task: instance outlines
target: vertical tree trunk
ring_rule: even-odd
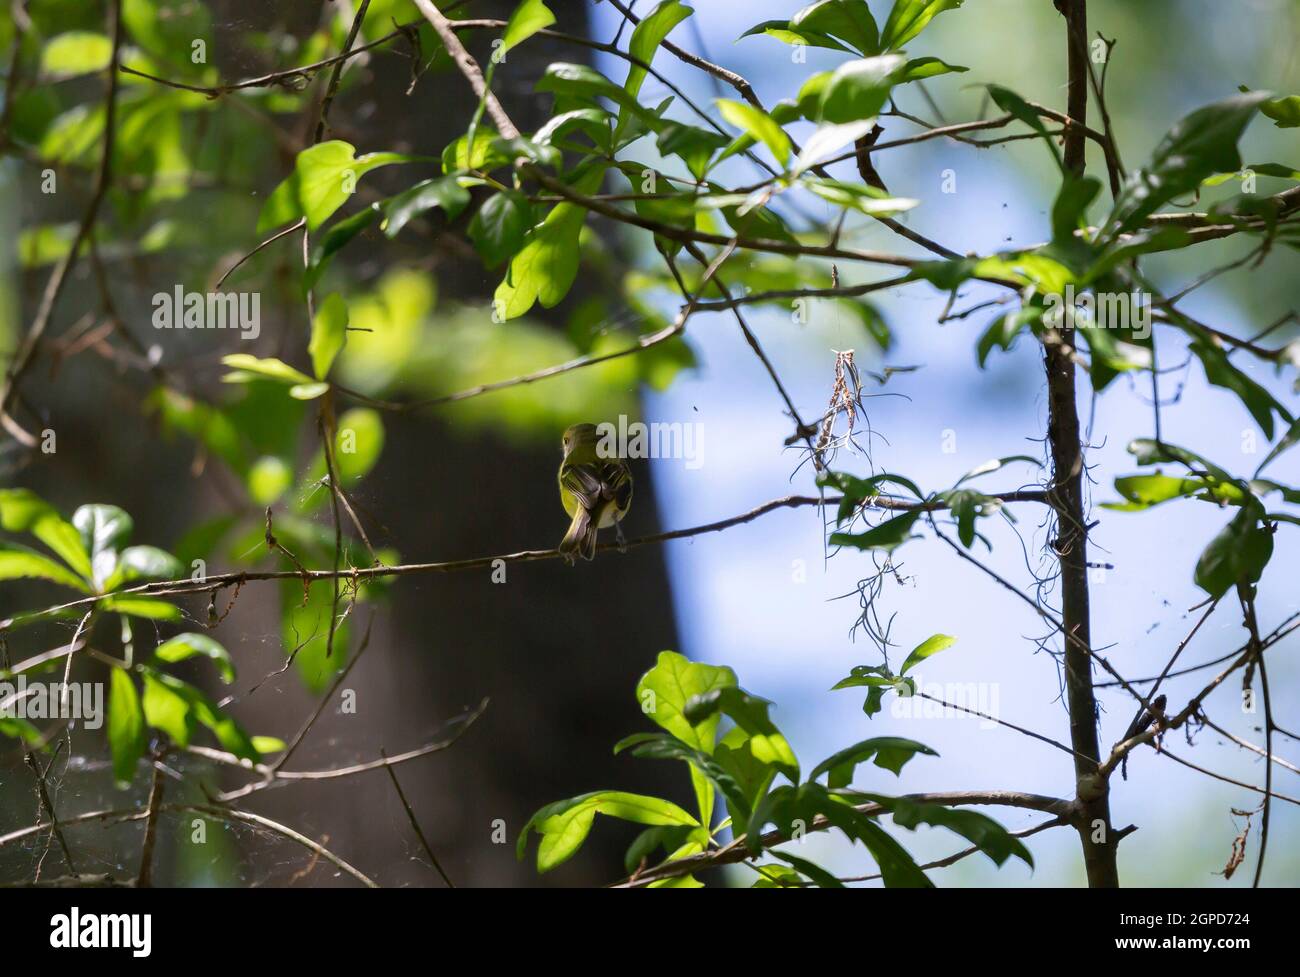
[[[1110,822],[1107,783],[1100,780],[1100,796],[1092,796],[1099,756],[1096,703],[1092,683],[1089,594],[1087,571],[1087,531],[1082,488],[1083,460],[1077,404],[1076,372],[1073,360],[1074,331],[1063,321],[1059,340],[1045,343],[1045,362],[1049,395],[1048,437],[1053,465],[1052,499],[1057,521],[1056,547],[1060,568],[1064,654],[1071,740],[1075,755],[1076,779],[1089,784],[1088,800],[1080,792],[1079,801],[1082,817],[1078,825],[1090,887],[1118,887],[1115,846]],[[1089,70],[1086,19],[1086,0],[1056,0],[1056,7],[1065,17],[1067,29],[1068,94],[1067,112],[1071,120],[1082,125],[1086,120]],[[1069,126],[1065,134],[1064,161],[1070,173],[1083,174],[1085,167],[1085,136],[1080,126]]]

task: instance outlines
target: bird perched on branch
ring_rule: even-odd
[[[1167,700],[1166,695],[1162,694],[1150,702],[1150,710],[1140,708],[1137,714],[1121,739],[1121,743],[1141,734],[1157,723],[1163,723]],[[1123,779],[1127,780],[1127,753],[1121,761],[1121,770]]]
[[[620,545],[625,543],[619,523],[630,508],[634,481],[626,463],[618,456],[604,457],[599,449],[600,439],[595,424],[584,423],[570,426],[564,433],[562,443],[564,456],[557,476],[562,503],[572,522],[557,550],[571,566],[578,555],[589,561],[594,558],[598,529],[615,526]]]

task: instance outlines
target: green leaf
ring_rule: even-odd
[[[701,721],[693,722],[685,716],[687,703],[695,697],[719,689],[736,687],[737,679],[732,668],[693,662],[673,650],[659,653],[655,666],[642,675],[636,688],[637,699],[648,718],[682,742],[706,754],[712,754],[720,715],[715,714]]]
[[[74,513],[72,522],[80,535],[82,547],[90,557],[93,584],[101,589],[117,568],[119,548],[130,538],[133,528],[133,522],[128,514],[116,506],[100,504],[92,504],[79,507]]]
[[[1268,465],[1277,457],[1300,441],[1300,419],[1296,419],[1282,438],[1273,447],[1254,473],[1258,476],[1263,470]]]
[[[335,254],[348,244],[355,237],[379,219],[381,215],[380,205],[376,203],[369,206],[359,212],[331,225],[322,238],[313,245],[308,265],[304,273],[303,284],[304,295],[314,289]]]
[[[277,456],[270,455],[259,458],[249,469],[246,484],[252,501],[262,507],[273,505],[293,483],[293,471],[285,460]]]
[[[1163,138],[1146,167],[1131,174],[1116,200],[1106,227],[1112,237],[1137,229],[1145,219],[1170,200],[1196,190],[1205,179],[1217,173],[1240,170],[1242,163],[1237,144],[1244,130],[1266,97],[1263,93],[1253,92],[1235,96],[1197,109],[1178,122]]]
[[[642,710],[651,720],[685,745],[707,756],[714,752],[715,739],[720,717],[715,715],[696,725],[685,717],[686,704],[695,696],[719,688],[737,686],[736,674],[729,668],[693,662],[677,652],[663,651],[659,655],[654,666],[641,677],[636,688],[636,696]],[[708,823],[711,817],[713,796],[702,771],[698,773],[692,768],[692,782],[701,816],[701,823]]]
[[[78,529],[63,519],[55,508],[27,489],[0,489],[0,527],[9,532],[27,532],[34,536],[68,564],[76,573],[86,580],[90,580],[92,576],[91,560]]]
[[[791,176],[795,177],[812,167],[831,157],[844,147],[870,132],[874,126],[874,120],[866,119],[840,124],[829,124],[820,126],[805,143],[792,169]]]
[[[12,544],[0,544],[0,580],[25,579],[43,579],[72,588],[87,594],[91,590],[82,579],[62,565],[47,557],[30,549]]]
[[[338,417],[335,445],[335,461],[340,480],[346,488],[370,472],[380,457],[385,440],[385,430],[382,418],[378,411],[368,408],[353,408]]]
[[[862,184],[856,184],[827,179],[805,177],[802,182],[811,192],[842,208],[850,208],[873,217],[889,216],[909,210],[919,204],[916,199],[893,197],[881,190]],[[796,161],[796,172],[800,164]],[[804,153],[809,152],[806,145]]]
[[[554,15],[542,0],[521,0],[512,13],[507,23],[499,50],[499,56],[504,57],[506,53],[541,30],[551,26],[557,21]]]
[[[808,780],[814,781],[823,774],[829,774],[828,783],[829,788],[847,787],[851,783],[858,765],[873,759],[876,766],[899,775],[903,766],[917,754],[938,756],[937,752],[921,743],[900,737],[878,737],[865,740],[837,752],[820,763],[809,775]]]
[[[935,634],[919,645],[911,652],[900,669],[900,675],[905,674],[910,668],[931,656],[948,648],[955,644],[957,639],[952,636],[941,634]]]
[[[1020,96],[1009,89],[996,85],[990,85],[986,87],[994,102],[1004,111],[1030,127],[1038,134],[1051,153],[1059,168],[1064,172],[1064,162],[1055,141],[1042,121],[1037,111],[1033,108]]]
[[[82,31],[69,31],[52,38],[42,50],[40,70],[45,75],[66,78],[104,70],[111,63],[112,41],[101,33]]]
[[[223,376],[223,381],[229,383],[243,383],[253,379],[266,378],[285,384],[307,385],[314,383],[311,377],[275,358],[258,358],[250,354],[232,354],[222,357],[221,363],[237,371]]]
[[[675,0],[663,0],[637,25],[631,36],[628,51],[633,58],[646,64],[651,64],[656,51],[671,31],[679,24],[693,14],[693,9]],[[646,69],[635,63],[631,63],[623,87],[628,94],[635,98],[638,94],[647,74]]]
[[[489,267],[497,266],[519,252],[534,221],[532,204],[524,194],[514,190],[504,190],[490,197],[480,208],[470,223],[468,233],[477,250]]]
[[[817,864],[788,852],[772,851],[771,856],[786,862],[799,871],[793,874],[795,879],[801,878],[799,872],[822,888],[845,888],[838,878]],[[763,887],[762,882],[767,881],[773,887],[780,887],[764,879],[755,884],[754,888]]]
[[[791,143],[788,136],[777,122],[767,113],[747,103],[728,99],[717,99],[716,103],[721,114],[728,123],[742,130],[754,139],[761,142],[766,146],[781,168],[785,168],[791,154]]]
[[[312,322],[312,329],[308,349],[316,379],[324,381],[328,375],[335,359],[346,343],[349,318],[348,305],[339,293],[330,293],[318,306]]]
[[[799,780],[799,767],[797,759],[787,740],[768,715],[771,703],[734,686],[727,686],[694,695],[687,703],[684,714],[686,719],[693,724],[704,723],[720,711],[731,719],[749,736],[748,745],[755,759],[762,763],[774,765],[794,783]]]
[[[143,755],[146,747],[145,721],[138,693],[129,671],[123,668],[110,668],[110,687],[108,709],[107,733],[111,751],[114,777],[118,787],[127,787],[134,778],[138,762]]]
[[[935,57],[924,57],[916,59],[909,60],[896,76],[896,83],[900,84],[932,77],[948,73],[963,73],[969,70],[969,67],[951,65]]]
[[[441,208],[447,221],[453,221],[468,204],[470,199],[469,191],[460,185],[458,176],[448,175],[441,177],[422,181],[389,199],[384,205],[385,222],[384,231],[387,237],[394,238],[409,221],[420,214],[435,208]]]
[[[880,40],[878,27],[865,0],[821,0],[800,10],[790,21],[790,28],[795,31],[831,35],[847,43],[862,54],[869,55],[878,53]]]
[[[905,59],[898,55],[882,55],[847,62],[837,67],[824,85],[820,106],[820,119],[828,123],[849,123],[862,120],[873,120],[884,106],[892,87],[897,81],[897,72],[905,65]]]
[[[1122,511],[1136,511],[1148,508],[1173,499],[1190,496],[1207,488],[1206,480],[1199,478],[1180,478],[1158,474],[1121,477],[1115,479],[1115,488],[1126,501],[1125,503],[1103,503],[1104,508]]]
[[[911,538],[911,529],[921,514],[921,509],[914,509],[882,522],[863,533],[853,534],[838,532],[831,535],[829,542],[831,546],[846,546],[864,550],[880,550],[891,552]]]
[[[698,827],[699,823],[685,811],[669,801],[653,797],[616,791],[598,791],[549,805],[536,812],[520,832],[517,847],[518,857],[522,858],[526,850],[530,831],[536,831],[540,837],[537,859],[537,870],[542,873],[553,869],[574,855],[585,841],[597,813],[647,825],[686,825]]]
[[[121,615],[138,617],[153,620],[178,620],[182,616],[180,607],[159,599],[143,597],[131,597],[114,595],[97,602],[98,607]]]
[[[189,745],[192,731],[191,706],[189,701],[170,687],[152,669],[143,672],[144,687],[143,702],[143,714],[149,727],[161,730],[178,746],[183,748]]]
[[[889,807],[895,824],[913,830],[919,823],[946,828],[966,839],[1000,867],[1013,854],[1033,869],[1034,862],[1027,848],[996,821],[978,812],[952,809],[941,805],[918,802],[905,798],[889,798],[866,794]]]
[[[880,41],[882,49],[889,51],[897,50],[921,32],[935,16],[945,11],[959,8],[964,0],[896,0],[882,31]]]
[[[1209,335],[1195,340],[1188,347],[1200,359],[1209,383],[1229,390],[1236,394],[1269,439],[1273,437],[1273,412],[1290,425],[1293,419],[1289,412],[1265,389],[1232,364],[1220,346]]]
[[[208,658],[215,663],[223,681],[228,684],[235,679],[235,671],[229,652],[219,643],[210,637],[200,633],[187,632],[169,639],[158,646],[153,655],[159,660],[170,663],[174,663],[186,660],[197,655]]]
[[[561,203],[555,206],[540,225],[534,229],[523,248],[512,259],[506,277],[496,290],[494,300],[496,311],[501,318],[508,320],[526,314],[538,300],[546,309],[557,305],[568,292],[576,278],[580,259],[579,238],[587,212],[577,204]]]
[[[348,199],[362,176],[374,169],[392,164],[415,161],[413,157],[385,152],[355,156],[355,148],[349,143],[339,140],[330,140],[307,148],[298,154],[293,174],[278,186],[263,208],[258,224],[258,232],[271,229],[299,217],[306,217],[308,230],[315,231]]]
[[[1279,128],[1291,128],[1300,126],[1300,95],[1292,95],[1281,98],[1265,101],[1260,106],[1260,111],[1267,117],[1273,120],[1275,125]]]
[[[1211,542],[1202,553],[1195,569],[1195,583],[1214,598],[1218,598],[1240,582],[1253,583],[1258,582],[1273,553],[1273,533],[1264,520],[1264,509],[1257,500],[1250,500]]]
[[[112,575],[105,583],[105,590],[115,590],[125,583],[142,580],[170,580],[180,578],[184,573],[184,567],[176,557],[165,551],[153,546],[130,546],[123,550]]]

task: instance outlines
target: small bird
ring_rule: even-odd
[[[1164,719],[1167,700],[1166,695],[1162,694],[1150,702],[1150,710],[1140,709],[1132,722],[1121,739],[1121,743],[1141,734],[1154,724]],[[1127,755],[1121,760],[1121,770],[1123,779],[1127,780]]]
[[[597,448],[600,440],[595,424],[583,423],[570,426],[564,433],[562,441],[563,458],[558,475],[559,490],[565,511],[573,519],[557,550],[571,566],[578,555],[589,561],[594,558],[598,529],[615,526],[620,546],[625,542],[619,522],[627,513],[632,500],[633,480],[627,464],[619,457],[602,458]]]

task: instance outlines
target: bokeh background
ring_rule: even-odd
[[[602,820],[575,861],[542,878],[513,855],[514,832],[543,803],[602,787],[688,796],[684,770],[609,754],[619,736],[645,728],[632,688],[662,648],[735,668],[744,687],[777,703],[774,714],[807,768],[837,748],[874,734],[911,736],[941,753],[912,762],[900,778],[866,767],[858,783],[885,791],[1007,788],[1070,796],[1073,765],[1052,747],[970,718],[863,714],[856,691],[827,691],[855,665],[880,663],[881,649],[859,628],[859,583],[875,570],[861,553],[826,553],[824,514],[804,508],[569,570],[556,562],[510,566],[505,584],[484,573],[404,577],[375,605],[370,646],[344,684],[357,692],[356,715],[330,705],[293,762],[302,769],[368,760],[437,738],[440,725],[488,696],[489,710],[452,749],[400,766],[399,776],[432,846],[457,885],[597,884],[618,878],[631,829]],[[455,559],[553,545],[565,525],[553,492],[559,433],[571,421],[620,415],[700,426],[703,463],[665,458],[639,463],[630,535],[708,523],[789,493],[815,494],[812,469],[782,444],[792,429],[772,384],[728,315],[696,315],[683,345],[645,365],[628,360],[465,402],[385,418],[382,456],[354,493],[377,541],[409,560]],[[386,394],[434,396],[616,345],[677,309],[670,292],[626,284],[622,272],[655,261],[645,242],[593,221],[578,287],[553,313],[494,325],[487,306],[497,282],[433,219],[398,239],[354,242],[329,273],[373,334],[353,334],[344,364],[349,382]],[[1025,340],[976,369],[975,341],[998,309],[937,325],[947,297],[918,286],[873,296],[896,341],[883,353],[855,318],[827,303],[796,324],[786,308],[755,309],[749,319],[804,416],[818,416],[831,392],[835,350],[853,349],[860,368],[919,367],[867,386],[867,430],[837,468],[904,473],[926,490],[941,490],[990,457],[1045,454],[1046,403],[1039,349]],[[246,351],[235,337],[156,336],[148,326],[149,295],[179,282],[203,289],[254,243],[256,214],[304,137],[301,95],[276,91],[184,115],[170,160],[184,192],[124,191],[114,202],[115,250],[103,245],[121,318],[199,398],[222,398],[220,355]],[[32,458],[5,446],[3,477],[71,510],[85,501],[114,502],[136,515],[136,541],[176,546],[194,524],[229,513],[243,520],[211,558],[221,568],[247,556],[259,537],[257,500],[159,411],[141,417],[139,402],[155,380],[122,342],[106,337],[43,359],[24,390],[33,410],[61,433],[56,455]],[[1300,6],[1293,1],[1093,0],[1088,27],[1117,40],[1106,95],[1125,164],[1137,167],[1176,118],[1243,85],[1290,94],[1300,87]],[[920,668],[923,683],[975,683],[1004,720],[1067,740],[1057,661],[1035,645],[1046,629],[1032,611],[932,538],[904,546],[875,608],[891,624],[890,664],[936,631],[959,642]],[[1114,566],[1093,576],[1093,641],[1127,677],[1155,675],[1195,620],[1192,566],[1226,514],[1189,500],[1134,515],[1094,508],[1091,557]],[[890,192],[924,201],[902,220],[962,253],[1025,246],[1048,237],[1053,169],[1043,149],[1027,141],[983,148],[936,140],[874,157]],[[1248,885],[1245,867],[1228,883],[1218,876],[1257,796],[1142,749],[1111,793],[1114,823],[1140,827],[1119,850],[1125,885]],[[1064,27],[1048,2],[975,0],[933,22],[915,51],[971,68],[909,89],[899,108],[939,125],[987,113],[983,85],[994,82],[1063,109]],[[263,791],[248,806],[319,838],[386,885],[438,885],[385,774]],[[462,80],[436,65],[412,83],[412,60],[399,44],[356,63],[331,112],[332,135],[368,149],[437,153],[474,110]],[[249,587],[216,632],[239,664],[236,714],[254,732],[290,737],[310,710],[323,672],[289,671],[247,691],[284,662],[283,596]],[[224,80],[327,57],[351,14],[347,5],[292,0],[269,10],[248,2],[210,3],[213,62]],[[69,193],[39,197],[31,159],[6,162],[6,350],[28,322],[49,267],[40,250],[84,204],[84,159],[66,163]],[[839,57],[811,49],[804,64],[771,37],[737,38],[757,21],[790,15],[794,5],[759,0],[744,4],[702,2],[672,38],[746,75],[769,106]],[[327,885],[337,880],[286,842],[255,831],[212,828],[208,846],[190,845],[184,823],[167,822],[160,879],[177,884]],[[1163,434],[1238,473],[1252,471],[1268,449],[1244,409],[1167,340]],[[1188,313],[1238,335],[1251,335],[1296,305],[1296,255],[1278,247],[1256,269],[1223,275],[1183,301]],[[1136,471],[1124,445],[1153,431],[1148,381],[1119,379],[1095,402],[1083,391],[1093,505],[1114,499],[1113,477]],[[239,270],[229,287],[263,291],[262,355],[301,356],[306,326],[295,278],[296,245],[281,243]],[[931,874],[939,885],[1078,885],[1083,878],[1076,836],[1064,829],[1032,838],[1036,869],[972,858]],[[546,121],[550,101],[530,86],[550,60],[587,60],[616,80],[625,68],[600,54],[536,38],[503,64],[496,88],[524,129]],[[112,788],[100,736],[81,731],[53,778],[60,812],[142,804],[145,775],[126,793]],[[1040,511],[1021,506],[1014,526],[989,519],[987,564],[1028,591],[1052,571]],[[310,416],[274,416],[254,399],[240,413],[258,447],[308,469],[314,448]],[[1206,730],[1168,737],[1172,751],[1233,779],[1262,784],[1261,759]],[[1258,601],[1266,630],[1297,609],[1295,527],[1284,526]],[[132,874],[139,826],[73,828],[84,869]],[[1246,252],[1246,242],[1221,241],[1144,265],[1166,292]],[[6,747],[0,766],[0,833],[31,823],[38,804],[20,753]],[[1274,802],[1265,884],[1300,882],[1300,814]],[[1217,659],[1246,639],[1227,600],[1182,654],[1182,665]],[[1293,728],[1299,678],[1293,636],[1268,654],[1275,713]],[[1296,164],[1295,134],[1257,119],[1242,144],[1246,161]],[[611,6],[553,3],[563,30],[609,41],[619,28]],[[850,876],[874,870],[862,849],[817,836],[801,853]],[[83,262],[52,329],[60,334],[97,309],[93,270]],[[92,81],[50,86],[53,103],[27,123],[36,147],[62,108],[97,97]],[[1211,719],[1258,743],[1260,716],[1241,713],[1235,685],[1210,700]],[[730,94],[661,51],[654,64],[701,104]],[[0,849],[0,880],[28,878],[45,839]],[[1108,748],[1133,716],[1126,695],[1104,692],[1100,741]],[[886,228],[850,221],[845,244],[915,253]],[[987,491],[1037,485],[1044,474],[1023,462],[981,479]],[[949,834],[924,830],[902,838],[921,861],[961,847]],[[373,3],[367,38],[415,18],[409,3]],[[1237,363],[1294,410],[1292,382],[1243,358]],[[46,602],[48,588],[5,586],[0,615]],[[68,639],[57,627],[11,640],[14,660]],[[95,4],[52,4],[68,27],[103,23]],[[1167,683],[1171,703],[1183,702],[1212,674],[1202,671]],[[1300,480],[1300,455],[1292,452],[1269,469],[1284,484]],[[504,16],[510,3],[474,2],[460,16]],[[189,772],[228,788],[240,781],[184,759]],[[260,38],[274,32],[300,39],[293,50],[268,50]],[[365,186],[392,193],[404,177],[381,170]],[[885,118],[885,140],[919,131],[910,121]],[[723,177],[752,183],[753,166],[735,158]],[[972,287],[959,293],[957,311],[995,296]],[[1275,790],[1295,794],[1295,773],[1275,766]],[[1038,816],[997,810],[1004,825],[1027,828]],[[870,281],[877,271],[840,265],[844,282]],[[642,94],[653,103],[669,93],[651,77]],[[630,155],[658,164],[652,142]],[[301,514],[328,528],[325,510]],[[492,841],[499,820],[511,843]]]

